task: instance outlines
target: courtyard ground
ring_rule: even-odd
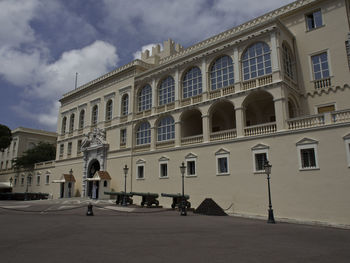
[[[204,216],[189,212],[187,216],[180,216],[178,211],[158,208],[118,207],[111,201],[99,201],[93,203],[94,216],[86,216],[88,200],[66,200],[19,201],[0,201],[0,262],[8,263],[13,262],[131,262],[284,262],[350,262],[350,230],[284,223],[268,224],[263,220],[246,219],[229,216]]]

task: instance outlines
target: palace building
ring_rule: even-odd
[[[85,197],[106,198],[104,191],[124,191],[123,167],[127,165],[129,169],[126,181],[126,191],[161,193],[181,193],[181,174],[179,168],[183,161],[186,167],[185,180],[185,193],[189,195],[193,207],[197,207],[205,198],[212,198],[223,208],[231,207],[228,213],[246,216],[265,216],[268,206],[267,183],[264,164],[267,159],[271,165],[271,195],[276,218],[341,225],[350,225],[350,56],[350,37],[349,0],[299,0],[186,48],[170,39],[152,49],[142,53],[142,57],[112,71],[62,96],[58,119],[57,159],[49,165],[55,183],[50,183],[50,192],[54,198],[66,197],[65,183],[74,182],[70,192]],[[172,200],[160,197],[160,204],[168,208]],[[46,164],[39,164],[34,176],[46,170]],[[19,185],[13,191],[23,191]]]

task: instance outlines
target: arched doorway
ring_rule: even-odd
[[[87,196],[94,199],[98,199],[98,197],[99,181],[94,181],[88,180],[93,177],[96,172],[96,171],[100,171],[100,164],[98,160],[95,159],[91,161],[89,166],[87,178],[88,178],[87,192]]]

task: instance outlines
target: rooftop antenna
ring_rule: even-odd
[[[78,72],[76,72],[75,83],[75,89],[77,89],[77,84]]]

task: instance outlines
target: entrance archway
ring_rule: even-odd
[[[87,190],[87,196],[94,199],[98,199],[99,181],[88,181]],[[92,178],[96,172],[96,171],[100,171],[100,164],[98,160],[95,159],[91,161],[89,166],[87,178]]]

